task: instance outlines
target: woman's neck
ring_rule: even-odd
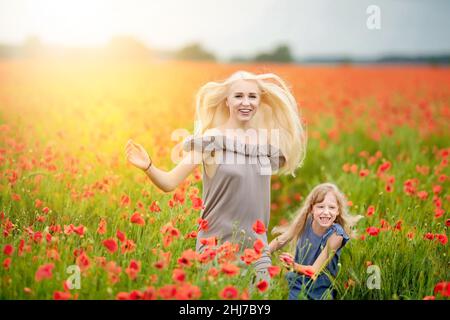
[[[242,121],[237,120],[229,118],[222,126],[222,129],[226,130],[227,129],[232,129],[236,130],[238,129],[245,130],[252,129],[252,127],[249,121],[242,122]]]

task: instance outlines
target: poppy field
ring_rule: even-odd
[[[267,227],[255,221],[254,232],[270,231],[274,226],[288,223],[314,186],[327,181],[335,183],[347,196],[351,213],[363,215],[356,228],[358,235],[343,248],[335,284],[338,299],[446,299],[450,296],[449,233],[450,171],[450,69],[446,67],[420,66],[313,66],[160,61],[121,62],[78,60],[17,60],[0,60],[0,299],[287,299],[288,289],[278,255],[285,250],[293,253],[294,247],[287,247],[273,255],[270,286],[265,280],[251,285],[253,274],[252,263],[260,254],[261,242],[241,253],[235,244],[225,243],[199,254],[194,251],[199,228],[208,228],[207,221],[200,219],[202,183],[200,167],[172,193],[163,193],[153,186],[144,173],[127,163],[124,148],[129,138],[144,146],[157,167],[167,170],[173,169],[172,154],[194,127],[195,93],[207,81],[224,79],[238,69],[259,73],[273,72],[288,82],[296,99],[308,136],[306,160],[295,176],[272,176],[271,223]],[[210,244],[216,239],[202,239]]]

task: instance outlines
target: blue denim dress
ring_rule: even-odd
[[[295,300],[299,299],[299,295],[301,291],[305,298],[317,300],[331,298],[335,298],[335,291],[332,287],[332,283],[327,273],[329,273],[332,277],[336,277],[337,273],[337,267],[342,248],[350,238],[339,223],[335,223],[326,231],[324,235],[320,236],[314,233],[312,229],[312,218],[308,217],[304,231],[297,243],[295,255],[295,262],[304,265],[312,265],[320,254],[330,236],[334,233],[343,237],[342,245],[336,252],[326,269],[322,271],[314,282],[310,277],[294,272],[289,272],[285,275],[289,286],[289,300]]]

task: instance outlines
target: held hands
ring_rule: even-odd
[[[136,143],[130,139],[127,143],[125,149],[127,160],[133,165],[140,169],[144,170],[148,169],[151,164],[151,160],[148,154],[144,148],[139,144]]]

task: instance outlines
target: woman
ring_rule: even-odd
[[[252,247],[255,239],[260,238],[264,243],[265,247],[261,256],[254,264],[259,276],[267,278],[267,268],[271,265],[266,232],[257,235],[251,227],[258,219],[268,226],[270,215],[270,175],[276,170],[294,175],[294,171],[304,161],[306,138],[299,116],[296,102],[283,80],[273,74],[256,75],[248,72],[241,71],[235,73],[223,82],[209,82],[198,91],[196,102],[196,127],[194,136],[188,137],[184,143],[184,150],[188,153],[173,170],[166,172],[156,167],[142,146],[130,140],[125,147],[128,161],[144,171],[156,186],[166,192],[173,191],[201,162],[203,166],[203,204],[202,218],[208,222],[208,230],[200,230],[197,237],[196,250],[201,253],[206,247],[200,240],[214,236],[223,242],[228,241],[240,244],[241,249]]]

